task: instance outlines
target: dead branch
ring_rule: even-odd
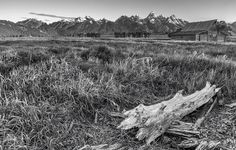
[[[230,103],[232,104],[228,104],[224,105],[231,108],[236,107],[236,103]]]
[[[195,129],[198,129],[201,125],[205,119],[209,114],[217,102],[217,100],[216,98],[208,110],[205,114],[205,115],[199,118],[196,122],[194,126]]]
[[[207,82],[206,86],[201,90],[187,96],[182,96],[182,92],[178,92],[172,99],[154,105],[146,106],[142,104],[131,110],[124,112],[125,119],[124,119],[117,128],[127,130],[138,126],[139,130],[136,136],[139,140],[146,138],[146,142],[148,145],[158,137],[167,131],[173,122],[177,120],[181,120],[185,116],[191,113],[203,105],[210,101],[213,96],[221,89],[216,87],[215,85],[211,86],[210,82]],[[177,132],[177,129],[174,130]]]

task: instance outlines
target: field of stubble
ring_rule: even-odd
[[[98,40],[64,41],[60,40],[32,41],[25,41],[0,41],[0,149],[9,149],[34,150],[45,149],[66,150],[71,149],[75,150],[87,144],[91,145],[121,143],[127,147],[136,149],[145,143],[135,139],[135,130],[123,131],[116,129],[122,119],[110,116],[110,112],[119,112],[133,108],[142,103],[146,105],[154,104],[170,98],[178,91],[183,89],[185,94],[190,94],[204,87],[207,81],[223,88],[218,95],[219,103],[207,118],[201,128],[203,137],[210,139],[221,141],[223,146],[232,149],[235,144],[235,110],[227,108],[224,104],[235,102],[236,98],[236,45],[232,44],[201,43],[146,40],[127,41],[123,40]],[[153,143],[148,149],[179,149],[174,142],[177,137],[168,137],[164,135]],[[200,110],[189,115],[185,119],[191,122],[196,120]]]

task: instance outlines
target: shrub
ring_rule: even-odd
[[[90,53],[89,56],[92,57],[97,58],[103,62],[104,63],[108,63],[112,62],[112,61],[114,57],[114,53],[112,48],[104,45],[105,46],[97,46],[93,47],[90,49]]]
[[[102,46],[96,46],[92,47],[88,50],[85,50],[80,53],[80,58],[81,56],[82,60],[86,61],[90,58],[95,58],[99,59],[103,63],[110,63],[114,60],[116,61],[120,61],[126,58],[127,56],[119,49],[120,50],[115,50],[112,48],[108,46],[104,45]]]
[[[9,75],[9,74],[13,68],[14,66],[15,65],[9,64],[8,65],[0,63],[0,74],[5,76]]]
[[[116,61],[121,61],[127,58],[128,56],[123,53],[122,50],[115,50],[114,54],[113,55],[114,58],[112,58]]]
[[[34,50],[34,52],[21,50],[22,51],[18,51],[17,54],[18,63],[17,61],[16,64],[18,66],[24,65],[28,65],[30,64],[39,62],[44,61],[49,59],[49,56],[44,53],[40,51],[35,52]]]
[[[48,51],[52,53],[53,54],[58,55],[67,53],[70,49],[69,47],[53,47],[48,50]]]
[[[87,61],[89,58],[90,51],[89,50],[85,50],[80,53],[80,57],[84,60]]]
[[[17,53],[18,63],[16,64],[23,65],[29,65],[30,63],[31,57],[28,51],[18,51]]]

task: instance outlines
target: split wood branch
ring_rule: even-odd
[[[182,137],[184,138],[199,137],[200,133],[200,131],[195,130],[194,125],[193,123],[188,123],[180,121],[174,121],[166,131],[166,133],[171,134],[177,135]]]
[[[201,141],[200,143],[195,150],[213,150],[217,147],[219,146],[220,142],[212,141]]]
[[[157,138],[168,130],[172,123],[177,120],[181,120],[185,116],[191,113],[203,105],[210,101],[215,94],[221,89],[215,87],[217,86],[211,84],[207,82],[206,86],[201,90],[187,96],[182,96],[182,92],[178,92],[173,98],[167,101],[164,101],[160,103],[148,106],[145,106],[142,104],[131,110],[124,112],[125,119],[122,121],[118,127],[120,129],[126,130],[130,129],[138,126],[139,130],[136,136],[140,141],[146,138],[146,142],[148,145]]]

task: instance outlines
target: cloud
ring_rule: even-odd
[[[72,17],[58,16],[49,14],[38,13],[30,12],[29,14],[33,15],[42,16],[54,18],[67,19],[74,19],[76,18]]]

